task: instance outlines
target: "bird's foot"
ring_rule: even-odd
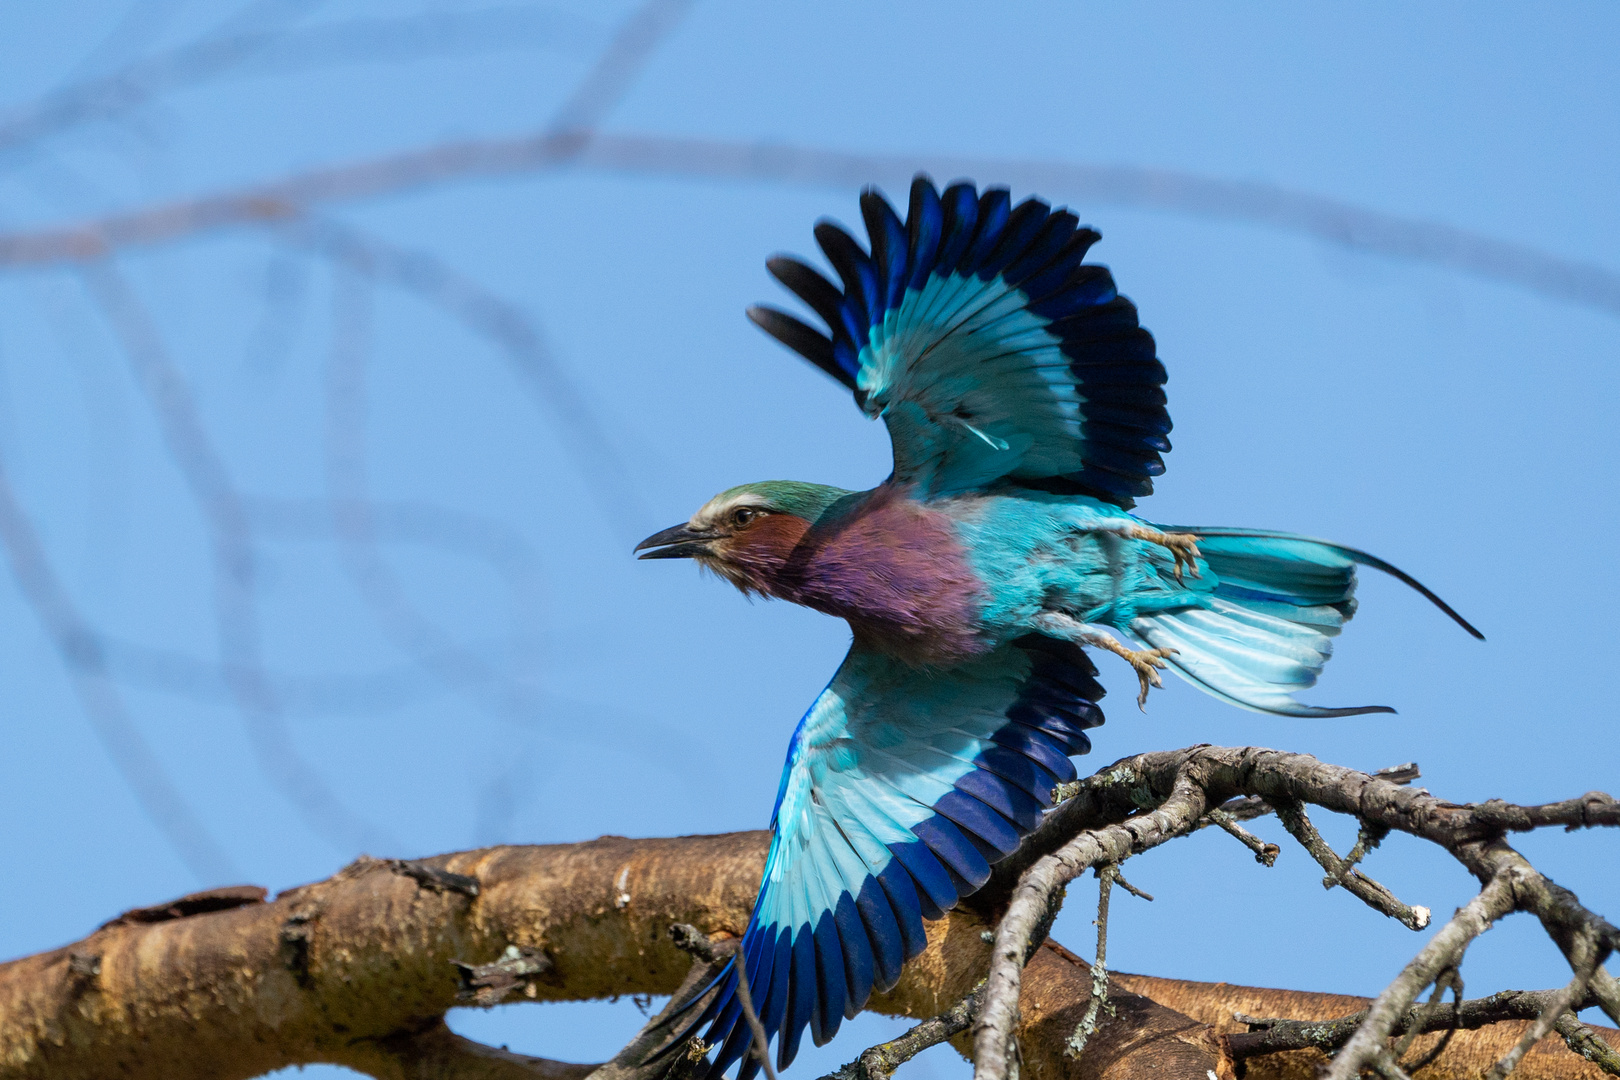
[[[1182,583],[1184,567],[1195,579],[1202,576],[1197,566],[1201,554],[1197,546],[1198,536],[1191,533],[1168,533],[1145,526],[1134,526],[1130,533],[1132,537],[1165,547],[1175,560],[1173,574],[1178,584]]]
[[[1166,667],[1165,659],[1179,652],[1173,648],[1160,648],[1141,650],[1130,649],[1110,636],[1102,633],[1092,633],[1080,638],[1084,643],[1100,647],[1121,657],[1131,664],[1139,679],[1140,689],[1138,705],[1144,712],[1149,690],[1155,687],[1162,688],[1163,684],[1158,672]]]
[[[1150,687],[1162,688],[1163,684],[1158,672],[1165,667],[1165,659],[1179,651],[1170,647],[1145,650],[1126,650],[1120,654],[1131,664],[1139,679],[1140,691],[1137,701],[1140,709],[1145,712],[1145,706]]]

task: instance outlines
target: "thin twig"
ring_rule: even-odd
[[[969,994],[945,1011],[916,1025],[898,1038],[872,1047],[863,1052],[855,1059],[819,1080],[888,1080],[897,1068],[925,1050],[948,1040],[967,1028],[976,1016],[982,1001],[986,983],[982,979]]]
[[[375,281],[382,281],[420,297],[497,346],[530,396],[553,417],[567,434],[563,444],[605,515],[620,534],[639,535],[647,514],[616,444],[586,396],[556,360],[542,330],[528,312],[427,252],[398,247],[355,227],[329,220],[295,216],[275,221],[277,237]]]
[[[1369,1067],[1384,1080],[1411,1080],[1407,1073],[1403,1070],[1388,1048],[1381,1048],[1369,1063]]]
[[[740,948],[732,957],[736,974],[736,994],[746,1021],[752,1034],[752,1047],[768,1079],[777,1080],[777,1074],[769,1058],[769,1043],[767,1035],[752,1003],[746,970],[746,957]]]
[[[213,543],[215,628],[223,671],[262,771],[282,796],[290,802],[313,833],[342,850],[399,847],[384,829],[350,809],[296,746],[265,670],[256,596],[256,556],[249,519],[235,482],[205,427],[190,387],[173,361],[154,320],[132,287],[112,264],[103,262],[82,267],[82,281],[122,346],[136,380],[150,404],[168,452],[208,526]]]
[[[1401,1061],[1420,1033],[1420,1028],[1426,1031],[1444,1002],[1443,997],[1448,988],[1452,993],[1454,1005],[1464,1001],[1464,985],[1458,968],[1454,966],[1440,973],[1434,984],[1434,991],[1428,1004],[1417,1007],[1415,1021],[1407,1023],[1407,1030],[1393,1049],[1393,1056],[1406,1072],[1416,1073],[1434,1062],[1445,1050],[1459,1028],[1455,1025],[1447,1028],[1434,1045],[1414,1062],[1408,1063]]]
[[[1091,985],[1087,1009],[1078,1025],[1067,1041],[1064,1051],[1064,1057],[1078,1058],[1083,1051],[1088,1040],[1097,1029],[1099,1013],[1105,1008],[1114,1016],[1114,1010],[1108,1001],[1108,980],[1106,968],[1107,936],[1111,887],[1117,875],[1117,865],[1111,864],[1097,870],[1096,875],[1099,882],[1099,897],[1096,923],[1097,939],[1095,958],[1091,968]]]
[[[59,654],[90,725],[118,774],[130,788],[138,806],[198,881],[211,882],[240,878],[234,860],[188,803],[140,730],[111,676],[103,639],[78,609],[56,573],[35,526],[18,499],[0,461],[0,540],[19,590]]]
[[[70,83],[0,117],[0,152],[14,152],[34,141],[92,119],[109,119],[144,106],[162,93],[235,72],[248,74],[356,60],[399,59],[482,48],[491,49],[579,42],[594,29],[583,21],[531,8],[496,7],[472,12],[441,11],[398,17],[353,18],[309,27],[255,27],[205,35],[177,48],[141,58],[107,74]]]
[[[1569,1048],[1612,1075],[1620,1076],[1620,1053],[1610,1046],[1591,1028],[1581,1023],[1573,1013],[1565,1012],[1555,1021],[1554,1028],[1564,1039]]]
[[[1279,846],[1262,840],[1242,827],[1233,814],[1221,808],[1211,809],[1204,818],[1213,823],[1248,847],[1255,855],[1256,861],[1267,867],[1273,866],[1281,850]]]
[[[1334,853],[1311,823],[1301,802],[1281,802],[1276,805],[1277,816],[1287,829],[1329,873],[1323,884],[1327,889],[1339,885],[1375,909],[1414,930],[1422,930],[1430,924],[1431,910],[1422,906],[1408,906],[1382,885],[1351,867]]]
[[[1609,951],[1592,933],[1586,933],[1576,944],[1575,950],[1581,959],[1570,982],[1556,992],[1512,1049],[1498,1061],[1486,1075],[1485,1080],[1503,1080],[1517,1068],[1525,1053],[1552,1030],[1557,1021],[1570,1010],[1573,1005],[1585,997],[1587,986],[1595,969],[1606,957]]]
[[[1138,888],[1125,879],[1116,865],[1114,872],[1114,882],[1131,894],[1148,902],[1154,902],[1154,896]]]
[[[1421,778],[1421,772],[1417,762],[1409,762],[1377,770],[1370,774],[1375,778],[1399,785],[1407,785]]]
[[[1341,874],[1333,883],[1342,885],[1342,879],[1371,851],[1378,847],[1389,832],[1388,828],[1361,822],[1358,829],[1357,839],[1343,861]]]

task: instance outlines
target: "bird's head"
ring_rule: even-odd
[[[641,559],[691,558],[725,578],[746,593],[776,595],[790,557],[810,528],[851,492],[830,486],[788,481],[768,481],[733,487],[711,498],[686,522],[653,534],[636,547]]]

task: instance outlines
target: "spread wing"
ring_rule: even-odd
[[[990,864],[1009,854],[1038,823],[1054,785],[1075,778],[1069,755],[1090,751],[1084,730],[1102,723],[1094,666],[1077,646],[1030,636],[952,671],[923,674],[857,644],[794,732],[772,822],[774,836],[756,905],[738,954],[745,959],[752,1000],[768,1035],[778,1039],[778,1068],[792,1061],[807,1026],[820,1046],[865,1004],[872,990],[892,988],[904,962],[925,948],[922,918],[935,918],[989,879]],[[706,1010],[684,1026],[687,1033],[712,1020],[704,1041],[719,1048],[711,1076],[743,1057],[751,1036],[734,993],[736,974],[730,967],[717,980],[720,990]],[[738,1076],[748,1080],[758,1067],[750,1055]]]
[[[1007,189],[956,183],[941,194],[920,174],[914,182],[905,223],[875,189],[862,193],[861,206],[871,243],[869,252],[837,225],[824,220],[815,227],[816,239],[840,279],[841,288],[801,261],[779,256],[767,263],[772,273],[822,318],[827,333],[768,306],[749,309],[753,321],[853,390],[866,414],[883,417],[892,436],[895,480],[915,485],[925,499],[1004,481],[1049,490],[1092,494],[1127,508],[1152,491],[1152,477],[1161,474],[1171,426],[1163,386],[1167,376],[1131,302],[1117,293],[1108,268],[1081,262],[1100,234],[1079,225],[1075,215],[1032,198],[1012,207]]]

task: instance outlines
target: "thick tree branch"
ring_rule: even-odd
[[[488,849],[413,861],[362,859],[331,878],[264,901],[260,889],[226,889],[130,912],[69,947],[0,965],[0,1080],[11,1077],[250,1077],[285,1065],[332,1061],[378,1077],[582,1077],[595,1069],[509,1054],[457,1038],[442,1023],[451,1006],[515,998],[542,1001],[700,990],[747,921],[768,841],[765,832],[723,836]],[[1292,800],[1351,814],[1368,830],[1399,829],[1434,840],[1488,882],[1508,882],[1509,910],[1533,911],[1590,984],[1583,992],[1601,1004],[1615,988],[1598,961],[1613,942],[1614,928],[1539,874],[1502,840],[1503,829],[1620,822],[1614,801],[1598,794],[1545,807],[1457,807],[1375,777],[1272,751],[1201,747],[1122,761],[1082,783],[979,894],[929,928],[929,943],[892,993],[873,999],[871,1009],[936,1021],[862,1059],[868,1075],[880,1074],[940,1037],[966,1052],[973,990],[983,979],[987,1012],[1000,975],[1017,993],[996,1002],[1010,1022],[1005,1033],[1027,1080],[1233,1080],[1238,1012],[1297,1020],[1332,1020],[1370,1008],[1366,1000],[1108,974],[1106,1001],[1079,1057],[1063,1055],[1093,996],[1093,971],[1079,958],[1043,938],[1066,882],[1087,865],[1109,865],[1194,828],[1209,810],[1242,798],[1266,809]],[[1545,1020],[1570,1042],[1548,1037],[1525,1054],[1514,1075],[1525,1080],[1595,1079],[1620,1034],[1583,1028],[1566,1010]],[[1458,1034],[1419,1079],[1476,1078],[1509,1054],[1527,1030],[1523,1019]],[[1242,1055],[1250,1080],[1311,1080],[1326,1058],[1316,1047]],[[653,1080],[645,1055],[668,1036],[654,1021],[599,1073],[597,1080]],[[671,1051],[674,1078],[701,1069],[690,1053]],[[680,949],[668,934],[674,922],[698,926]],[[1400,1031],[1419,985],[1383,1031]]]
[[[572,1080],[594,1070],[506,1053],[459,1039],[442,1026],[445,1011],[496,986],[516,1000],[581,1000],[631,993],[672,993],[690,973],[690,958],[668,936],[671,923],[688,922],[711,933],[739,937],[749,915],[769,836],[760,832],[663,840],[602,839],[575,845],[494,848],[412,861],[362,859],[326,881],[294,889],[266,903],[251,891],[230,896],[231,908],[183,900],[117,919],[72,946],[0,965],[0,1078],[247,1078],[291,1064],[334,1062],[379,1077],[529,1077]],[[893,990],[870,1005],[890,1014],[933,1017],[964,997],[982,976],[989,950],[982,919],[964,910],[928,926],[930,944]],[[1031,962],[1022,1033],[1031,1074],[1042,1077],[1085,1076],[1064,1065],[1061,1050],[1085,997],[1090,972],[1073,958],[1049,949]],[[1220,1061],[1214,1041],[1182,1045],[1188,1080],[1199,1080]],[[1158,1030],[1203,1030],[1188,1018],[1143,999],[1139,1015]],[[633,1043],[601,1076],[646,1078]],[[167,909],[185,916],[151,921]]]

